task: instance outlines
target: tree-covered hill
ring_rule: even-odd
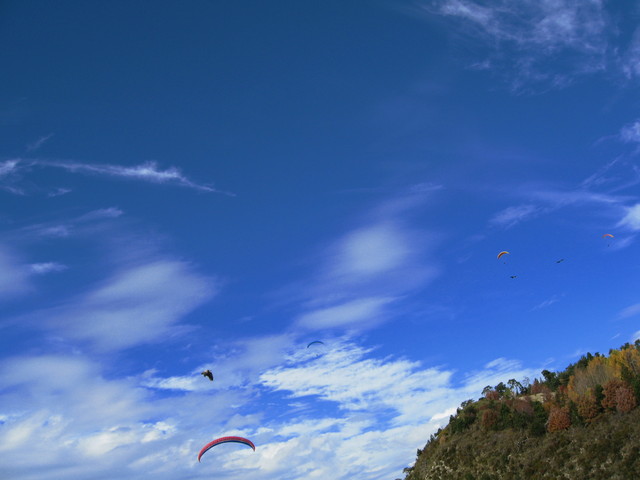
[[[464,401],[446,426],[431,437],[423,450],[419,450],[415,466],[405,469],[407,480],[492,480],[543,479],[628,480],[640,478],[640,408],[636,408],[640,401],[640,340],[633,345],[627,344],[607,355],[588,354],[561,372],[542,371],[542,379],[517,381],[512,378],[506,383],[485,387],[479,401]]]

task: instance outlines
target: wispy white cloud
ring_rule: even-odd
[[[7,461],[3,463],[3,472],[14,478],[29,480],[39,478],[49,480],[68,478],[107,478],[115,472],[129,478],[144,478],[143,474],[130,467],[133,463],[151,453],[166,441],[175,441],[172,454],[185,441],[185,437],[175,440],[178,413],[172,418],[161,402],[150,402],[149,394],[130,380],[106,380],[102,375],[101,365],[78,356],[43,355],[15,357],[3,360],[0,366],[1,405],[6,419],[0,431],[0,451]],[[39,444],[39,454],[35,459],[25,446]],[[192,455],[190,450],[188,454],[178,455],[183,461]],[[149,419],[160,414],[164,419]]]
[[[533,307],[532,311],[538,310],[541,309],[546,308],[556,303],[560,300],[560,296],[558,295],[553,295],[553,296],[541,302],[535,306]]]
[[[403,225],[397,216],[394,222],[384,217],[375,217],[371,223],[351,231],[328,247],[323,254],[323,261],[318,273],[305,287],[302,294],[304,309],[298,317],[297,325],[317,329],[337,327],[362,327],[379,323],[389,316],[387,309],[394,300],[429,282],[437,275],[437,269],[426,258],[437,241],[422,232],[413,230]]]
[[[490,224],[506,228],[509,228],[526,219],[533,218],[536,214],[540,212],[540,207],[528,204],[526,205],[522,205],[509,207],[495,214],[490,220]]]
[[[189,376],[173,376],[164,378],[154,377],[155,371],[151,370],[144,373],[142,383],[145,387],[162,390],[195,391],[205,391],[209,386],[202,381],[202,377],[197,371],[193,371]]]
[[[411,226],[415,217],[428,205],[433,205],[433,197],[442,187],[432,184],[420,184],[374,205],[349,229],[332,241],[320,247],[318,253],[310,255],[314,260],[308,279],[282,289],[273,296],[282,303],[295,304],[295,311],[293,328],[314,329],[365,329],[389,320],[394,314],[395,300],[405,297],[429,284],[440,272],[432,254],[440,241],[438,234]]]
[[[45,226],[37,229],[37,234],[41,236],[48,237],[68,237],[70,234],[70,227],[65,225],[55,225],[51,226]]]
[[[530,193],[532,197],[548,203],[554,207],[562,207],[572,205],[585,205],[589,204],[612,205],[622,204],[623,202],[628,201],[631,197],[595,192],[586,189],[564,190],[538,189]]]
[[[626,143],[640,143],[640,121],[636,121],[632,123],[624,126],[621,130],[619,136],[620,140]]]
[[[187,263],[176,261],[159,259],[140,265],[129,267],[108,279],[101,287],[96,288],[61,306],[38,312],[39,321],[66,338],[91,344],[100,351],[117,350],[162,339],[179,320],[212,297],[216,292],[215,281],[194,272]]]
[[[17,179],[19,168],[19,159],[11,159],[0,163],[0,189],[4,190],[15,195],[25,195],[24,190],[16,186],[15,183]]]
[[[53,272],[60,272],[68,269],[68,266],[55,262],[45,262],[43,263],[36,263],[29,265],[31,271],[39,275],[41,275]]]
[[[55,134],[51,133],[50,134],[43,136],[39,138],[35,141],[27,145],[27,150],[28,152],[32,152],[37,150],[46,142],[54,136],[54,135]]]
[[[563,208],[572,207],[598,206],[604,209],[608,209],[610,214],[615,215],[622,209],[624,204],[630,202],[635,197],[594,191],[590,188],[605,182],[612,182],[613,178],[605,179],[603,174],[616,162],[612,162],[609,166],[586,179],[579,188],[571,189],[561,189],[527,185],[521,186],[516,194],[527,202],[520,205],[508,207],[494,214],[489,220],[489,225],[505,228],[509,228],[519,223],[533,219],[543,215],[549,214]]]
[[[625,209],[625,213],[623,217],[618,224],[618,226],[629,228],[631,230],[636,231],[640,231],[640,203]]]
[[[621,250],[627,248],[635,242],[636,236],[634,235],[620,236],[622,235],[616,235],[615,240],[607,245],[613,250]]]
[[[4,177],[16,171],[19,161],[15,159],[11,159],[13,160],[7,160],[3,162],[0,162],[0,178]]]
[[[630,167],[622,158],[618,157],[601,166],[597,171],[582,181],[580,185],[583,190],[590,191],[593,189],[600,188],[607,185],[615,191],[625,187],[628,183],[629,179],[629,172],[633,173],[633,166]],[[637,172],[633,176],[638,177]],[[639,181],[636,177],[635,182]]]
[[[47,196],[52,197],[56,197],[64,195],[69,193],[73,190],[66,188],[59,187],[54,189],[47,194]]]
[[[106,164],[94,164],[70,161],[59,161],[36,159],[12,159],[0,163],[0,180],[5,179],[4,185],[0,183],[0,187],[6,190],[12,189],[16,192],[25,192],[16,184],[22,175],[31,171],[36,167],[45,168],[59,168],[69,172],[134,180],[159,184],[176,185],[202,191],[222,194],[235,197],[235,194],[217,189],[210,185],[195,182],[187,177],[177,167],[170,167],[164,170],[160,168],[156,162],[150,161],[139,165],[129,166]],[[53,196],[67,193],[67,189],[59,189],[53,190]],[[51,191],[47,195],[52,196]]]
[[[103,164],[92,164],[76,162],[48,161],[38,160],[33,163],[43,166],[59,168],[75,173],[82,173],[107,176],[146,181],[161,184],[172,184],[208,192],[221,193],[227,195],[234,196],[234,194],[219,190],[211,186],[197,183],[189,179],[177,168],[173,167],[163,170],[158,167],[157,163],[152,161],[133,166],[126,166]]]
[[[122,210],[116,207],[109,207],[107,208],[93,210],[83,214],[65,220],[64,223],[56,222],[49,222],[31,225],[19,230],[21,235],[41,237],[60,238],[66,238],[79,231],[88,224],[117,218],[124,214]]]
[[[0,185],[0,189],[4,190],[15,195],[25,196],[26,192],[22,189],[17,187],[6,185]]]
[[[604,33],[608,21],[601,1],[551,0],[540,1],[524,0],[515,4],[504,0],[493,2],[490,7],[473,0],[441,0],[432,3],[442,15],[459,17],[470,21],[490,36],[499,40],[512,42],[521,48],[536,47],[543,49],[543,54],[556,49],[570,47],[579,50],[601,52],[605,47],[606,40]]]
[[[84,222],[97,220],[104,219],[116,218],[122,215],[124,212],[120,209],[116,207],[110,207],[108,208],[94,210],[80,216],[75,220],[78,222]]]
[[[76,416],[71,420],[77,425],[93,423],[97,412],[109,417],[115,423],[129,419],[146,410],[144,403],[140,402],[143,392],[132,389],[129,381],[107,382],[102,378],[100,366],[80,357],[52,355],[42,356],[23,356],[4,359],[0,371],[0,383],[5,389],[13,387],[14,391],[5,395],[3,405],[4,409],[13,409],[18,413],[35,402],[44,407],[61,392],[65,392],[65,399],[71,403],[66,406],[73,407]],[[24,400],[21,406],[20,397]]]
[[[318,330],[346,326],[355,327],[367,323],[369,327],[378,323],[384,312],[384,307],[394,301],[395,299],[391,297],[373,297],[371,298],[360,298],[326,308],[321,308],[302,315],[297,320],[297,325],[307,329]]]
[[[28,293],[32,288],[28,278],[31,275],[29,269],[14,252],[0,245],[0,300],[4,301]]]
[[[403,264],[410,253],[410,245],[407,238],[403,238],[403,232],[398,227],[391,224],[381,223],[351,232],[340,242],[332,268],[332,274],[340,277],[344,276],[351,277],[366,277],[387,272]]]
[[[287,353],[294,349],[298,350],[300,346],[290,334],[278,334],[252,338],[246,338],[238,341],[226,342],[224,348],[219,347],[211,354],[211,360],[196,366],[185,374],[166,377],[161,376],[159,372],[152,370],[145,372],[140,378],[141,383],[147,387],[160,390],[190,391],[195,392],[225,389],[233,389],[240,387],[248,389],[250,385],[257,383],[260,374],[264,371],[280,364]],[[214,376],[214,383],[204,380],[200,372],[206,369],[211,369]]]
[[[640,314],[640,303],[639,303],[632,305],[623,309],[618,315],[618,318],[624,319],[636,316]]]
[[[627,78],[640,77],[640,28],[636,28],[631,41],[626,51],[622,54],[621,62],[623,71]]]
[[[515,87],[519,89],[528,83],[543,81],[553,86],[563,86],[570,82],[573,75],[605,70],[608,60],[610,21],[603,2],[599,0],[582,1],[578,0],[524,0],[517,2],[498,0],[489,4],[475,0],[434,0],[426,3],[428,12],[463,21],[475,42],[484,39],[491,52],[491,60],[484,60],[483,64],[509,72]]]
[[[483,387],[492,382],[506,381],[504,376],[519,378],[536,375],[532,370],[523,368],[518,362],[499,359],[486,365],[483,370],[470,373],[459,387],[455,387],[452,380],[453,372],[438,368],[423,369],[419,363],[405,360],[376,359],[368,357],[371,351],[346,343],[334,343],[325,355],[310,362],[303,353],[297,353],[289,357],[285,365],[265,372],[260,377],[264,385],[277,390],[288,390],[294,398],[312,395],[337,403],[341,409],[372,412],[390,409],[396,412],[393,416],[393,422],[399,424],[427,420],[458,402],[470,397],[479,395]]]

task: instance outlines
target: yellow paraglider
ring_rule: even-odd
[[[510,252],[506,251],[502,251],[497,255],[497,259],[499,259],[503,256],[507,254],[510,254]]]

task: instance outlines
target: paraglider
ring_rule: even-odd
[[[602,238],[614,238],[614,235],[607,233],[602,235]],[[607,245],[610,246],[610,244]]]
[[[205,377],[209,378],[210,381],[213,381],[213,375],[211,371],[207,369],[208,370],[204,370],[206,371],[201,372],[201,376],[202,375]]]
[[[247,439],[242,437],[232,436],[228,436],[219,438],[208,443],[202,448],[198,455],[198,461],[200,462],[202,455],[210,449],[215,446],[224,443],[240,443],[246,445],[250,447],[255,451],[255,445],[251,441]]]
[[[307,346],[307,348],[311,347],[312,345],[319,344],[324,345],[324,342],[317,340],[315,341],[310,342]]]
[[[501,258],[506,255],[510,255],[510,252],[506,251],[501,251],[497,256],[498,261]],[[502,262],[505,264],[506,264],[506,262]]]
[[[554,262],[558,264],[564,261],[564,258],[557,260],[558,261]]]
[[[513,279],[517,278],[517,275],[514,275],[510,276],[511,279]]]

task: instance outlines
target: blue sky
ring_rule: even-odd
[[[306,479],[395,479],[461,402],[502,381],[537,377],[542,369],[562,369],[588,351],[603,352],[639,337],[640,125],[640,10],[628,2],[590,0],[305,2],[211,1],[185,2],[4,1],[0,7],[0,285],[0,475],[15,479],[207,478]],[[257,451],[237,445],[218,445],[197,462],[198,450],[211,439],[229,434],[249,437]],[[213,370],[213,384],[199,375],[204,368]]]

